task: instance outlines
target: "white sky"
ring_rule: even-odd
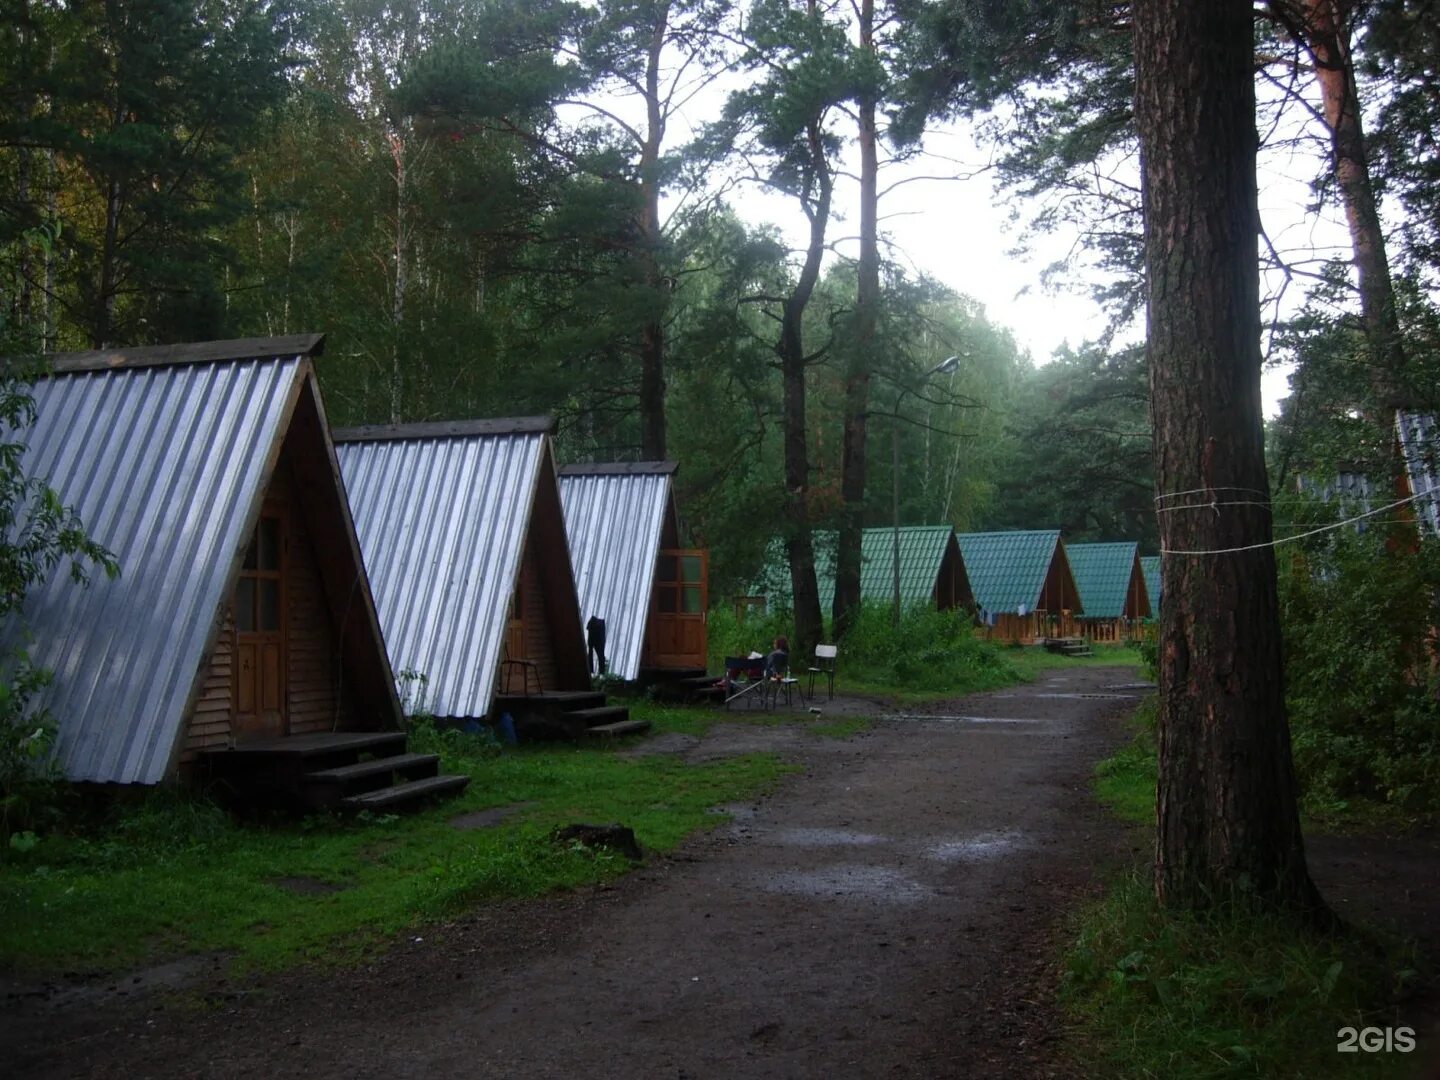
[[[1041,280],[1042,271],[1081,241],[1077,229],[1024,238],[1030,249],[1024,256],[1008,254],[1023,238],[1005,194],[995,192],[988,174],[954,164],[956,160],[980,166],[986,159],[985,151],[976,147],[963,127],[953,126],[927,139],[927,147],[943,146],[943,161],[930,158],[897,166],[881,180],[881,188],[908,173],[929,175],[978,173],[963,179],[913,182],[889,194],[881,205],[881,228],[891,241],[890,256],[983,303],[990,321],[1008,328],[1038,364],[1048,361],[1057,348],[1099,338],[1105,327],[1105,315],[1077,279],[1062,291],[1047,291]],[[1344,225],[1329,217],[1316,218],[1305,210],[1312,159],[1278,159],[1273,155],[1260,163],[1261,214],[1272,241],[1281,249],[1314,248],[1326,254],[1348,251]],[[751,223],[771,223],[797,249],[805,241],[805,225],[791,200],[767,194],[757,188],[733,200],[738,211]],[[843,219],[832,226],[831,238],[849,237],[858,229],[857,186],[846,179],[837,190],[836,206]],[[1288,391],[1289,368],[1267,369],[1261,381],[1266,415],[1274,415]],[[1303,299],[1303,287],[1293,284],[1286,292],[1281,308],[1292,314]],[[1138,324],[1121,340],[1138,341],[1143,337],[1143,324]]]

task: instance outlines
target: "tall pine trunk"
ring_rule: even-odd
[[[1351,22],[1357,5],[1345,0],[1271,0],[1270,9],[1289,32],[1298,37],[1315,64],[1324,120],[1330,136],[1331,168],[1349,232],[1370,364],[1369,383],[1376,420],[1387,436],[1392,428],[1392,410],[1405,404],[1402,389],[1406,360],[1385,239],[1369,165],[1351,44]]]
[[[1249,0],[1135,0],[1136,117],[1141,138],[1148,304],[1148,353],[1166,596],[1159,641],[1160,694],[1155,885],[1158,898],[1168,906],[1198,909],[1245,897],[1318,915],[1326,910],[1308,875],[1300,830],[1284,696],[1277,595],[1261,413],[1253,18]]]
[[[803,339],[803,317],[820,274],[831,204],[833,184],[818,122],[807,125],[807,143],[815,187],[815,204],[805,206],[810,228],[805,260],[791,294],[783,305],[782,328],[777,350],[781,363],[784,396],[783,411],[787,528],[786,545],[791,577],[795,638],[791,646],[796,656],[811,656],[823,633],[823,619],[815,569],[814,547],[808,508],[809,477],[806,402],[806,358]]]
[[[845,379],[841,473],[842,512],[837,547],[833,617],[835,637],[843,637],[853,624],[861,605],[860,577],[867,462],[866,445],[871,372],[879,305],[877,105],[873,88],[866,88],[857,102],[858,140],[861,158],[860,181],[860,248],[857,272],[857,293],[854,329]],[[862,50],[874,54],[874,0],[861,0],[859,7],[859,42]]]
[[[646,63],[645,88],[647,123],[641,156],[640,169],[642,206],[640,224],[644,278],[651,301],[656,302],[664,287],[659,258],[661,246],[659,156],[665,129],[664,104],[661,99],[659,82],[660,66],[668,23],[669,3],[661,3],[656,11]],[[665,413],[665,337],[663,316],[657,310],[648,316],[641,329],[639,402],[642,459],[661,460],[666,456],[667,440]]]

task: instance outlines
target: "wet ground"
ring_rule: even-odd
[[[1034,684],[880,719],[869,732],[844,740],[818,738],[796,727],[721,723],[702,739],[653,739],[645,749],[696,759],[769,748],[795,760],[803,770],[759,803],[728,807],[728,823],[609,887],[536,903],[495,905],[398,945],[386,958],[355,971],[291,973],[233,985],[206,967],[182,995],[139,995],[69,1007],[42,1000],[7,1010],[0,1031],[18,1075],[392,1077],[924,1077],[1065,1075],[1052,1053],[1059,1031],[1049,1002],[1058,919],[1095,886],[1097,872],[1130,852],[1126,832],[1101,816],[1086,788],[1091,765],[1121,738],[1111,715],[1133,706],[1141,693],[1127,669],[1078,667],[1053,673]]]

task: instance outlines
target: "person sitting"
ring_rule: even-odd
[[[783,634],[774,638],[771,652],[765,657],[764,676],[773,679],[783,677],[789,669],[788,656],[788,640]]]

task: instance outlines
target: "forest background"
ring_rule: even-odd
[[[972,529],[1061,527],[1067,539],[1156,539],[1144,348],[1124,345],[1142,301],[1133,87],[1124,8],[1075,2],[720,2],[716,0],[205,0],[93,4],[0,0],[0,306],[10,347],[53,350],[324,330],[329,339],[320,374],[334,424],[546,413],[556,416],[563,461],[669,456],[681,461],[678,498],[693,542],[711,548],[714,596],[744,588],[775,532],[889,523],[896,479],[902,520]],[[919,271],[885,242],[884,202],[918,175],[954,179],[963,171],[926,143],[936,125],[964,120],[989,152],[998,214],[1017,213],[1028,237],[1067,228],[1082,238],[1045,279],[1091,290],[1113,332],[1037,361],[979,305]],[[1393,290],[1408,349],[1407,403],[1435,407],[1438,167],[1429,136],[1436,118],[1437,23],[1430,2],[1343,4],[1348,61],[1373,138],[1365,150],[1395,267]],[[1379,403],[1352,253],[1267,241],[1267,355],[1296,368],[1295,391],[1271,434],[1272,481],[1287,491],[1297,474],[1386,468],[1373,420]],[[1345,205],[1312,44],[1269,3],[1257,46],[1263,152],[1313,174],[1313,211]],[[769,206],[790,205],[796,229],[753,225],[741,211],[763,192]],[[927,220],[966,259],[965,228],[940,198]],[[1292,512],[1297,530],[1318,511]]]

